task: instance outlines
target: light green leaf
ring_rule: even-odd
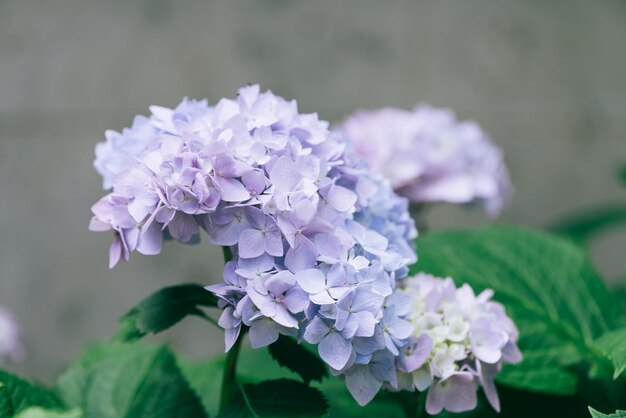
[[[626,411],[622,410],[618,410],[613,414],[608,415],[600,412],[591,407],[589,407],[589,411],[592,417],[595,418],[625,418],[626,416]]]
[[[83,416],[81,411],[77,409],[62,412],[58,411],[49,410],[37,407],[27,409],[15,416],[15,418],[82,418]]]
[[[132,341],[140,338],[149,333],[158,333],[174,325],[188,315],[206,316],[198,307],[217,307],[217,298],[202,286],[197,284],[182,284],[161,289],[144,299],[120,319],[121,328],[116,338],[122,341]]]
[[[64,409],[63,403],[53,391],[47,389],[4,371],[0,371],[0,417],[12,417],[16,414],[30,407],[38,406],[50,409]]]
[[[68,370],[60,379],[58,385],[60,393],[67,405],[81,409],[86,417],[95,418],[167,418],[171,417],[188,418],[203,418],[207,416],[198,398],[190,388],[180,371],[173,356],[166,347],[117,343],[97,346],[89,350],[80,362]]]
[[[626,328],[623,328],[603,334],[596,342],[596,343],[599,348],[613,364],[614,368],[614,373],[613,378],[617,379],[626,368]]]
[[[224,418],[244,418],[248,417],[263,418],[291,417],[312,418],[317,418],[326,414],[328,410],[328,403],[320,391],[299,381],[287,379],[280,379],[262,382],[258,384],[239,384],[239,391],[229,406],[217,417]]]
[[[615,328],[618,316],[615,301],[581,249],[573,244],[545,233],[512,227],[492,226],[473,231],[447,231],[431,233],[418,240],[420,261],[412,267],[412,273],[423,271],[442,277],[452,277],[457,284],[468,283],[478,292],[486,288],[495,289],[495,299],[502,302],[520,330],[519,346],[525,356],[521,364],[505,367],[499,377],[499,382],[515,387],[547,393],[562,394],[575,394],[579,375],[572,369],[587,356],[600,357],[593,340],[609,330]]]
[[[200,399],[209,416],[213,416],[217,414],[220,400],[221,383],[225,361],[225,356],[221,356],[200,362],[187,360],[179,357],[177,362],[183,375],[191,388]]]

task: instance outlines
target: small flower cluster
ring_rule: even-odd
[[[409,299],[396,287],[396,281],[409,274],[407,266],[417,260],[412,242],[418,233],[408,213],[408,201],[395,195],[389,183],[372,174],[341,136],[329,133],[327,124],[313,114],[299,114],[295,101],[289,102],[269,92],[261,93],[257,85],[241,89],[236,100],[223,99],[212,108],[204,101],[184,101],[174,110],[153,106],[150,118],[137,117],[131,128],[119,133],[108,133],[106,143],[98,145],[95,166],[103,176],[105,187],[111,186],[113,191],[93,206],[92,230],[115,230],[115,239],[110,250],[110,265],[136,250],[144,254],[160,253],[163,235],[186,243],[194,240],[202,228],[211,243],[229,248],[234,258],[225,265],[223,283],[206,287],[219,297],[223,312],[218,323],[225,329],[226,350],[230,349],[246,325],[253,348],[271,345],[280,334],[296,336],[317,345],[320,356],[336,374],[351,376],[363,375],[366,382],[377,391],[385,384],[394,386],[397,381],[393,364],[414,329],[404,318],[397,301]]]
[[[1,364],[8,360],[17,361],[21,359],[23,355],[23,347],[21,341],[19,329],[12,314],[5,309],[0,307],[0,364]]]
[[[385,108],[374,111],[358,111],[336,129],[347,136],[354,144],[356,151],[367,160],[372,170],[383,175],[390,180],[397,193],[417,203],[447,202],[457,204],[481,202],[489,215],[496,215],[509,199],[512,189],[502,153],[474,121],[459,122],[452,110],[435,108],[427,105],[420,105],[412,111],[393,108]]]
[[[477,296],[466,283],[457,289],[452,279],[441,279],[423,273],[403,281],[402,292],[410,297],[411,303],[407,317],[413,328],[411,342],[404,347],[401,354],[396,360],[399,384],[401,389],[423,391],[429,388],[426,403],[427,412],[434,415],[445,409],[452,412],[461,412],[476,408],[476,390],[480,384],[490,404],[497,411],[501,410],[494,382],[495,377],[504,363],[518,363],[522,358],[517,346],[518,331],[501,304],[490,300],[493,294],[492,290],[485,290]]]

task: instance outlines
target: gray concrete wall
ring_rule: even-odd
[[[603,201],[624,199],[624,192],[613,179],[614,168],[626,158],[626,2],[617,0],[517,1],[512,0],[432,1],[246,1],[156,0],[91,2],[83,0],[0,0],[0,302],[16,312],[24,331],[30,357],[17,370],[49,381],[88,342],[116,331],[116,319],[138,299],[163,285],[185,281],[207,282],[220,280],[220,253],[205,243],[191,248],[169,243],[160,257],[133,256],[131,263],[107,270],[106,252],[110,236],[88,232],[89,206],[101,196],[100,180],[91,167],[95,142],[102,140],[105,128],[121,129],[151,104],[174,105],[185,95],[217,101],[247,82],[256,82],[286,97],[298,99],[302,110],[319,112],[324,119],[337,120],[358,107],[411,106],[420,100],[455,108],[462,117],[477,119],[504,149],[517,190],[513,206],[502,216],[505,221],[540,226],[566,213]],[[220,351],[221,335],[193,318],[165,338],[196,357]],[[593,250],[603,270],[612,277],[622,273],[626,237],[614,234]],[[443,207],[432,214],[434,226],[475,225],[483,221],[482,215]]]

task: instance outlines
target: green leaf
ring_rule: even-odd
[[[120,319],[121,329],[116,337],[122,341],[132,341],[140,338],[149,333],[158,333],[174,325],[188,315],[207,316],[198,307],[217,307],[217,298],[202,286],[197,284],[185,284],[164,288],[159,290],[143,300]]]
[[[328,410],[328,404],[322,393],[317,389],[298,381],[287,379],[265,381],[258,384],[239,385],[239,390],[235,398],[228,408],[219,415],[220,418],[233,418],[256,417],[261,418],[270,417],[274,418],[285,417],[317,418],[326,414]]]
[[[15,418],[82,418],[83,416],[81,411],[77,409],[62,412],[45,409],[37,407],[27,409],[15,416]]]
[[[348,391],[345,383],[342,379],[336,378],[330,378],[314,385],[322,391],[327,399],[329,404],[329,417],[335,417],[350,418],[373,417],[398,418],[403,418],[407,416],[400,403],[394,398],[390,392],[382,391],[369,403],[363,407],[359,406]],[[402,394],[411,395],[416,395],[415,393],[401,392]],[[425,394],[420,395],[425,397]]]
[[[492,226],[473,231],[447,231],[431,233],[418,240],[420,261],[412,267],[412,273],[423,271],[441,277],[453,277],[457,284],[468,283],[478,292],[486,288],[495,289],[495,299],[502,302],[520,330],[519,346],[525,356],[521,364],[505,366],[498,379],[500,383],[528,390],[565,395],[575,393],[579,379],[576,367],[585,357],[602,357],[594,343],[595,339],[607,331],[616,327],[617,314],[615,301],[581,249],[565,240],[543,233],[519,228]]]
[[[313,380],[320,381],[329,374],[323,362],[313,353],[303,346],[297,343],[294,339],[281,335],[277,341],[268,347],[270,354],[281,366],[285,367],[301,376],[306,384]]]
[[[12,417],[16,414],[30,407],[37,406],[52,409],[64,409],[63,404],[55,392],[34,384],[26,380],[4,371],[0,371],[0,417]]]
[[[608,229],[626,224],[626,205],[622,204],[614,204],[607,206],[589,210],[573,215],[549,228],[554,232],[579,244],[584,244],[589,241],[592,237]]]
[[[174,357],[167,348],[160,346],[115,343],[93,347],[85,354],[81,361],[61,376],[58,386],[60,392],[67,405],[81,409],[86,417],[95,418],[157,418],[161,417],[202,418],[207,416],[199,400],[182,375]]]
[[[603,334],[596,342],[597,345],[601,350],[613,364],[614,368],[614,373],[613,378],[617,379],[626,368],[626,328],[623,328]]]
[[[196,361],[191,361],[178,357],[177,362],[183,375],[191,388],[201,400],[205,410],[210,416],[217,415],[220,398],[221,384],[225,361],[225,356],[221,356],[200,362]]]
[[[622,418],[626,417],[626,411],[624,410],[618,410],[613,414],[608,415],[600,412],[591,407],[589,407],[589,411],[592,417],[595,418]]]

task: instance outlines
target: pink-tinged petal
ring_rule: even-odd
[[[343,187],[339,186],[334,186],[330,190],[326,199],[333,208],[340,212],[347,212],[354,208],[354,206],[357,200],[357,197],[355,193]]]
[[[426,402],[426,411],[431,415],[436,415],[443,411],[445,399],[445,394],[438,386],[436,383],[428,392]]]
[[[243,258],[253,258],[257,257],[261,255],[265,252],[265,241],[263,235],[260,230],[252,229],[247,229],[241,233],[238,248],[239,252],[239,256]]]
[[[324,273],[319,270],[315,269],[308,269],[296,273],[296,280],[299,286],[306,292],[310,294],[315,294],[321,292],[325,290],[326,284]]]
[[[500,413],[500,403],[495,383],[495,377],[500,369],[500,365],[486,364],[477,361],[477,370],[479,374],[479,379],[485,395],[487,399],[496,412]]]
[[[429,391],[426,404],[426,409],[429,414],[434,415],[439,413],[443,409],[452,412],[463,412],[475,409],[477,404],[476,387],[476,383],[472,374],[468,372],[457,372],[448,378],[437,382]]]
[[[382,382],[374,378],[369,371],[368,367],[364,365],[356,365],[354,371],[350,371],[345,378],[346,385],[350,393],[360,406],[363,406],[369,403],[375,396],[382,387]]]
[[[337,332],[330,332],[319,344],[318,349],[320,356],[328,365],[337,370],[343,369],[349,361],[352,351],[352,346],[350,342],[346,340]]]

